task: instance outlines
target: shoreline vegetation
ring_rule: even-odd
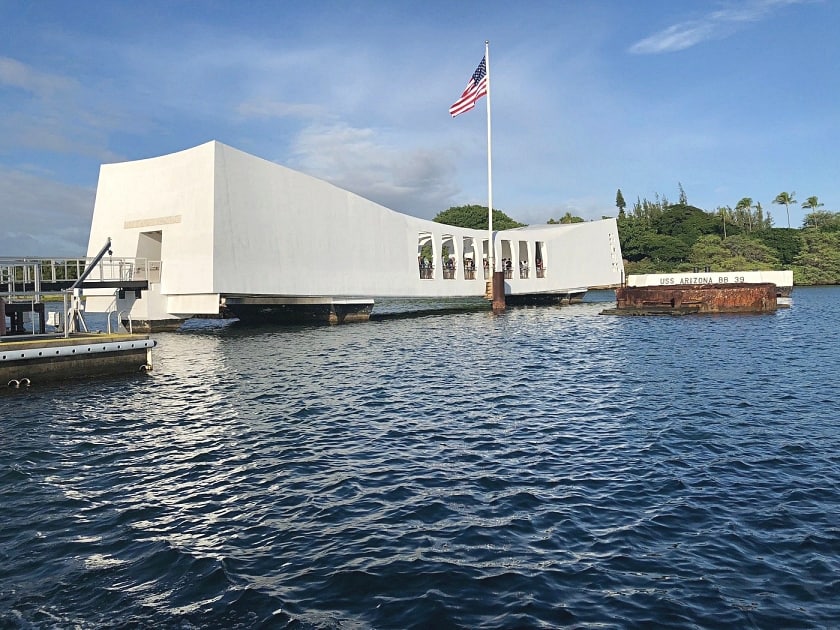
[[[653,200],[637,200],[628,213],[620,189],[616,196],[618,230],[624,259],[625,274],[676,273],[709,267],[710,271],[793,270],[794,285],[840,285],[840,213],[823,211],[817,197],[809,197],[801,206],[809,210],[800,228],[776,227],[770,214],[750,198],[742,198],[734,208],[720,207],[711,212],[689,205],[680,185],[680,200],[675,204],[658,195]],[[772,203],[784,206],[789,218],[789,206],[796,203],[793,193],[779,193]]]
[[[750,198],[742,198],[734,208],[725,205],[710,212],[690,205],[680,184],[678,202],[672,203],[663,195],[656,194],[654,200],[638,199],[629,211],[620,189],[616,193],[617,222],[626,275],[639,274],[691,272],[697,268],[718,272],[792,269],[795,285],[840,285],[840,212],[824,211],[817,197],[810,197],[800,206],[809,210],[800,228],[775,227],[771,214]],[[433,218],[436,222],[474,229],[487,229],[487,207],[478,205],[450,207]],[[524,226],[498,209],[493,210],[494,228],[507,229]],[[789,207],[796,204],[795,193],[782,192],[772,202],[784,207],[789,224]],[[549,224],[581,222],[585,220],[568,212],[559,219],[548,219]]]

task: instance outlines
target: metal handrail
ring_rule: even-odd
[[[127,312],[128,318],[128,326],[127,331],[128,329],[129,334],[133,334],[133,323],[130,311]],[[127,311],[119,311],[117,319],[118,325],[122,321],[122,317]]]
[[[114,310],[110,310],[107,312],[106,319],[106,326],[107,332],[108,334],[112,334],[111,318],[111,315],[116,313],[116,311]],[[117,328],[119,325],[119,318],[117,321]]]
[[[0,257],[0,287],[6,286],[8,293],[23,292],[22,285],[28,284],[39,289],[46,283],[66,282],[80,285],[83,281],[146,280],[152,283],[160,282],[161,268],[161,261],[144,258],[98,257],[92,258],[68,259],[36,259]]]
[[[161,283],[162,261],[143,258],[112,258],[110,237],[95,258],[63,259],[0,257],[0,294],[9,302],[32,302],[34,315],[34,304],[41,301],[44,284],[53,284],[68,287],[61,290],[51,290],[47,292],[63,295],[62,315],[64,319],[63,325],[65,337],[77,330],[82,331],[87,330],[80,302],[83,283],[90,287],[96,285],[97,281],[110,282],[109,288],[113,287],[113,281]],[[118,319],[117,329],[123,315],[127,316],[129,333],[134,331],[130,312],[121,312],[117,313]],[[110,313],[107,319],[109,333],[111,329]]]

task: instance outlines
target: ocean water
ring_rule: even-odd
[[[152,374],[38,387],[0,394],[0,628],[840,628],[840,312],[840,288],[796,288],[791,307],[774,314],[637,318],[599,315],[612,294],[591,293],[585,304],[397,319],[336,327],[246,328],[220,321],[191,322],[179,333],[158,334]]]

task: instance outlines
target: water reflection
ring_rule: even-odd
[[[838,320],[833,308],[837,291],[795,293],[795,307],[771,315],[644,318],[602,316],[603,303],[389,320],[349,326],[248,329],[220,321],[190,322],[182,332],[156,335],[155,371],[144,377],[41,389],[6,398],[0,444],[4,517],[0,548],[9,562],[0,576],[0,607],[36,624],[46,607],[62,627],[105,625],[118,617],[158,626],[250,627],[292,624],[371,627],[446,626],[588,626],[616,622],[629,626],[702,624],[763,627],[822,626],[837,617],[832,604],[834,528],[840,502],[836,392],[824,383],[840,366],[829,337]],[[768,583],[790,585],[770,598],[761,596]],[[755,602],[748,611],[732,602]]]

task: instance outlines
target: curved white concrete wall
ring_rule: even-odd
[[[168,316],[217,312],[220,295],[344,297],[435,297],[484,295],[485,282],[479,253],[475,280],[464,279],[462,239],[470,236],[480,252],[488,232],[456,228],[398,213],[323,181],[212,141],[189,150],[156,158],[102,166],[87,255],[94,255],[109,236],[115,256],[154,256],[157,240],[162,268],[160,283],[151,288],[164,299]],[[548,293],[621,283],[622,263],[614,219],[566,225],[549,225],[497,232],[494,239],[496,260],[503,258],[502,242],[506,240],[514,262],[513,278],[506,281],[506,293]],[[421,279],[418,269],[418,235],[431,233],[435,249],[435,279]],[[439,256],[444,235],[452,236],[456,265],[455,279],[444,279]],[[132,314],[143,319],[162,315],[159,301],[148,295],[132,305]],[[544,279],[535,277],[536,243],[541,241],[546,270]],[[520,279],[516,260],[530,260],[529,278]]]

